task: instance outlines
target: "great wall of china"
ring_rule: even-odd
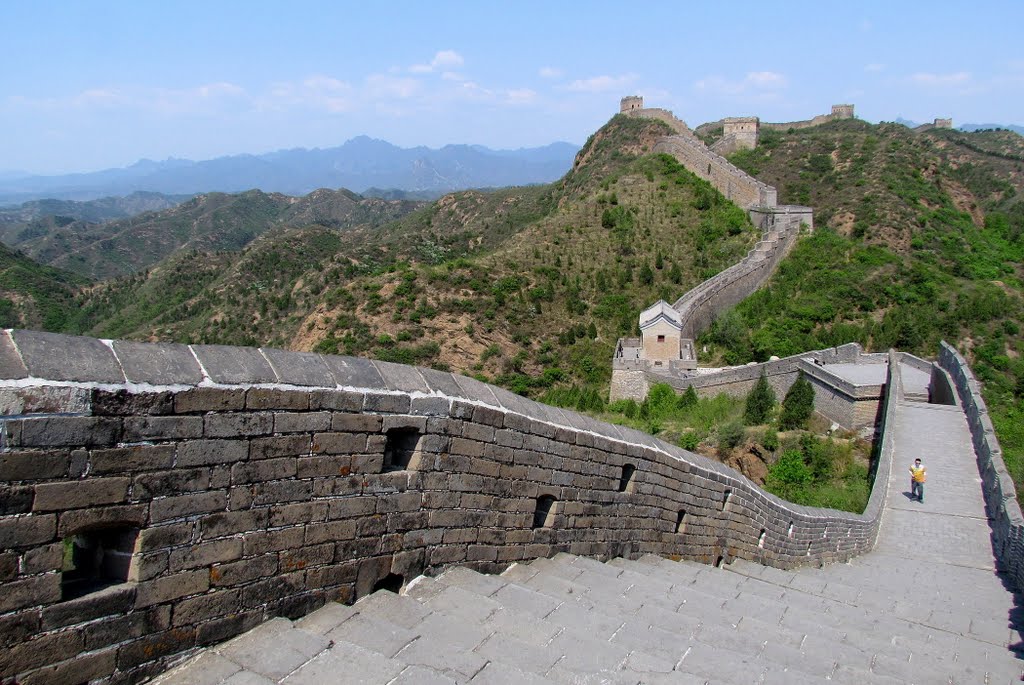
[[[0,683],[21,685],[141,682],[194,653],[200,660],[160,682],[327,682],[324,667],[377,682],[565,682],[597,672],[557,635],[570,636],[590,655],[620,658],[614,639],[685,644],[682,655],[665,667],[641,649],[614,668],[643,682],[697,673],[690,682],[750,683],[754,658],[784,683],[813,672],[836,682],[912,682],[902,647],[870,638],[877,630],[913,633],[915,673],[1009,683],[1015,666],[983,621],[1008,601],[987,582],[930,559],[921,569],[943,569],[978,608],[955,633],[945,612],[923,616],[866,590],[854,593],[834,576],[787,575],[816,590],[802,600],[787,586],[778,624],[769,624],[771,590],[752,598],[753,579],[728,586],[731,571],[676,583],[640,575],[641,566],[590,566],[565,554],[604,560],[664,557],[739,569],[745,559],[765,568],[837,567],[874,549],[884,521],[904,521],[894,492],[909,439],[925,444],[906,417],[930,407],[936,418],[965,415],[967,442],[941,452],[977,460],[996,558],[1007,579],[1024,587],[1024,522],[976,381],[959,353],[944,345],[935,364],[896,352],[868,356],[852,345],[770,362],[763,369],[779,391],[802,369],[818,386],[822,411],[877,425],[878,459],[870,501],[863,515],[803,507],[770,495],[733,470],[643,433],[545,405],[459,375],[369,360],[265,349],[110,341],[17,330],[0,333]],[[618,627],[605,642],[588,642],[618,609],[596,606],[609,589],[589,577],[666,584],[651,599],[659,604],[683,591],[690,597],[681,614],[703,607],[697,632],[679,633],[675,611],[661,611],[639,635]],[[762,276],[720,278],[721,293],[681,300],[693,333],[703,317],[768,277],[770,268]],[[764,647],[793,637],[798,603],[806,601],[819,640],[831,635],[830,614],[852,626],[816,656],[810,647]],[[690,380],[702,394],[750,386],[763,367],[745,367]],[[506,603],[479,616],[520,616],[524,624],[477,633],[465,602],[494,608],[498,596]],[[444,630],[457,649],[447,654],[429,619],[451,595],[458,620]],[[918,521],[919,547],[927,546],[927,521],[942,519],[939,548],[949,548],[951,529],[978,516],[939,517]],[[885,579],[919,578],[883,559],[877,581],[847,574],[847,582],[887,587]],[[864,601],[893,620],[870,628],[849,610]],[[496,573],[510,566],[523,572],[487,579],[445,572],[455,566]],[[870,378],[859,384],[834,371],[845,364],[870,369]],[[380,634],[405,630],[405,647],[380,648]],[[523,641],[552,627],[542,657]],[[243,635],[215,652],[204,650],[258,626],[265,643]],[[745,620],[759,632],[749,648],[738,636]],[[403,605],[374,591],[403,588]],[[788,246],[778,245],[756,263],[780,259]],[[445,656],[435,657],[414,655],[416,643]],[[768,237],[780,244],[795,239],[795,233]],[[707,595],[720,586],[725,593],[717,604]],[[734,623],[715,627],[718,613]],[[350,609],[331,604],[361,600]]]

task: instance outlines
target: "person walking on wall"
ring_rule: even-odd
[[[926,480],[926,469],[920,458],[916,458],[914,464],[910,467],[911,479],[911,500],[916,498],[919,502],[923,503],[924,484]]]

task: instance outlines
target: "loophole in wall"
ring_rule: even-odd
[[[636,471],[636,466],[628,463],[622,466],[622,470],[618,487],[619,492],[633,492],[634,488],[634,479]]]
[[[136,541],[139,530],[133,527],[114,527],[82,531],[63,540],[63,558],[61,582],[61,600],[74,599],[128,580]]]
[[[418,429],[409,427],[393,428],[387,431],[384,451],[383,472],[399,471],[418,468],[419,464],[419,453],[417,449],[422,436]]]
[[[537,500],[532,524],[532,528],[536,529],[539,528],[552,527],[556,513],[556,507],[557,499],[551,495],[541,495]]]

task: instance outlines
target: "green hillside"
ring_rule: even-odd
[[[26,328],[56,331],[74,330],[75,292],[86,284],[86,280],[76,275],[40,265],[19,252],[0,244],[0,328]]]

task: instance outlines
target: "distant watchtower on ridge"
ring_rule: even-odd
[[[625,113],[644,109],[643,96],[627,96],[620,99],[620,113]]]

